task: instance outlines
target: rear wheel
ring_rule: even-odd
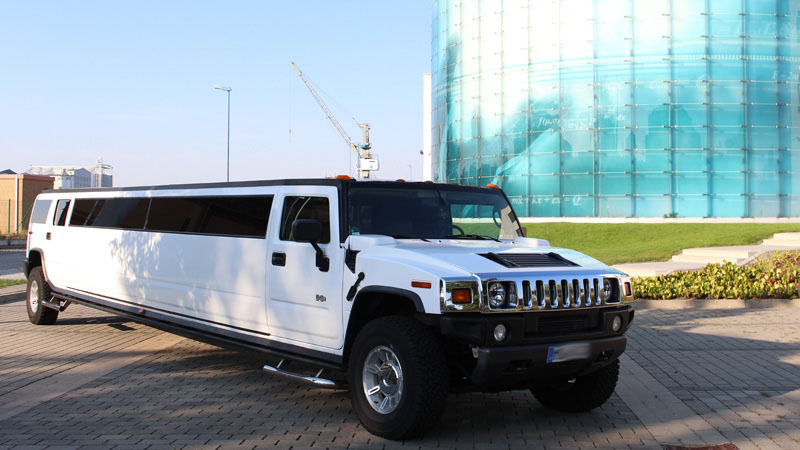
[[[349,360],[348,379],[353,406],[364,428],[376,435],[391,439],[404,439],[420,436],[436,425],[444,410],[448,394],[447,368],[444,354],[436,335],[427,327],[408,317],[392,316],[375,319],[366,325],[359,333],[353,345]]]
[[[544,406],[551,409],[567,412],[585,412],[598,407],[607,401],[614,392],[618,379],[620,363],[618,359],[607,366],[595,372],[553,385],[533,387],[531,390],[536,399]]]
[[[58,311],[42,305],[42,301],[50,300],[52,294],[49,285],[45,280],[41,266],[32,268],[28,276],[27,295],[26,299],[27,311],[30,322],[37,325],[50,325],[56,322],[58,315]]]

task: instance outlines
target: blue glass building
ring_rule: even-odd
[[[432,55],[432,168],[435,181],[477,185],[495,183],[504,188],[521,216],[648,217],[800,217],[800,0],[434,0]]]

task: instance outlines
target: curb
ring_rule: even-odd
[[[26,245],[26,239],[0,239],[0,248],[24,248]]]
[[[744,299],[674,299],[670,300],[636,300],[632,303],[636,309],[661,309],[670,310],[693,309],[763,309],[767,308],[782,309],[791,309],[800,308],[800,299],[762,299],[758,300]]]
[[[0,288],[0,304],[2,304],[24,299],[27,285],[23,284],[21,285],[11,286],[3,288]]]

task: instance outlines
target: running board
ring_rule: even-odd
[[[268,373],[273,374],[280,375],[291,379],[297,381],[310,384],[320,388],[331,389],[346,389],[346,386],[333,380],[322,378],[320,377],[324,369],[320,368],[315,376],[306,376],[292,372],[282,368],[288,364],[286,359],[282,359],[275,367],[268,365],[264,365],[263,370]]]

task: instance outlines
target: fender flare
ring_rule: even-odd
[[[354,302],[357,301],[360,296],[371,293],[379,293],[396,295],[407,298],[412,301],[417,312],[422,313],[426,313],[423,303],[419,295],[412,291],[404,289],[377,285],[370,286],[366,286],[360,289],[355,297]]]

